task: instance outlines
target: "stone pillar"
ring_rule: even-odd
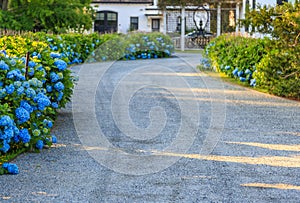
[[[183,6],[181,9],[181,41],[180,39],[181,47],[181,51],[184,51],[185,47],[185,9]]]
[[[166,34],[167,32],[167,12],[165,8],[163,11],[163,34]]]
[[[221,34],[221,3],[218,3],[217,8],[217,36],[220,36]]]
[[[240,12],[240,3],[237,3],[236,6],[236,34],[240,33],[239,32],[239,26]]]

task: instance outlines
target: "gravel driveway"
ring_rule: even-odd
[[[129,61],[119,61],[114,63],[86,64],[73,68],[81,78],[76,87],[72,103],[60,112],[53,131],[57,135],[59,144],[38,154],[30,153],[21,155],[14,161],[19,166],[20,174],[0,176],[1,187],[0,192],[0,202],[300,202],[300,103],[257,92],[253,90],[229,84],[194,70],[201,57],[197,54],[179,54],[171,59],[164,59]]]

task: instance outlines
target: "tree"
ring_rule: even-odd
[[[41,31],[52,31],[56,33],[61,32],[65,32],[70,29],[78,31],[81,31],[85,29],[90,29],[92,25],[93,10],[90,6],[91,0],[63,0],[65,1],[57,0],[0,0],[0,4],[2,9],[0,12],[0,27],[5,28],[16,30]]]

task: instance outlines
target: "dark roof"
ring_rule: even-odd
[[[147,3],[145,4],[153,3],[153,0],[92,0],[92,3],[126,3],[130,4],[128,3],[140,4]]]

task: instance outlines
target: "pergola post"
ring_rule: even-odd
[[[218,3],[217,8],[217,36],[220,36],[221,34],[221,3]]]
[[[165,8],[163,11],[163,34],[166,34],[167,32],[167,12]]]
[[[243,0],[242,7],[242,15],[240,17],[241,19],[245,19],[246,9],[246,4],[247,0]],[[245,34],[245,26],[244,26],[240,29],[242,34]]]
[[[185,47],[185,7],[182,6],[181,11],[181,41],[180,39],[181,47],[181,51],[184,51]]]
[[[240,12],[240,3],[237,3],[236,6],[236,34],[240,33],[239,32],[239,26]]]

